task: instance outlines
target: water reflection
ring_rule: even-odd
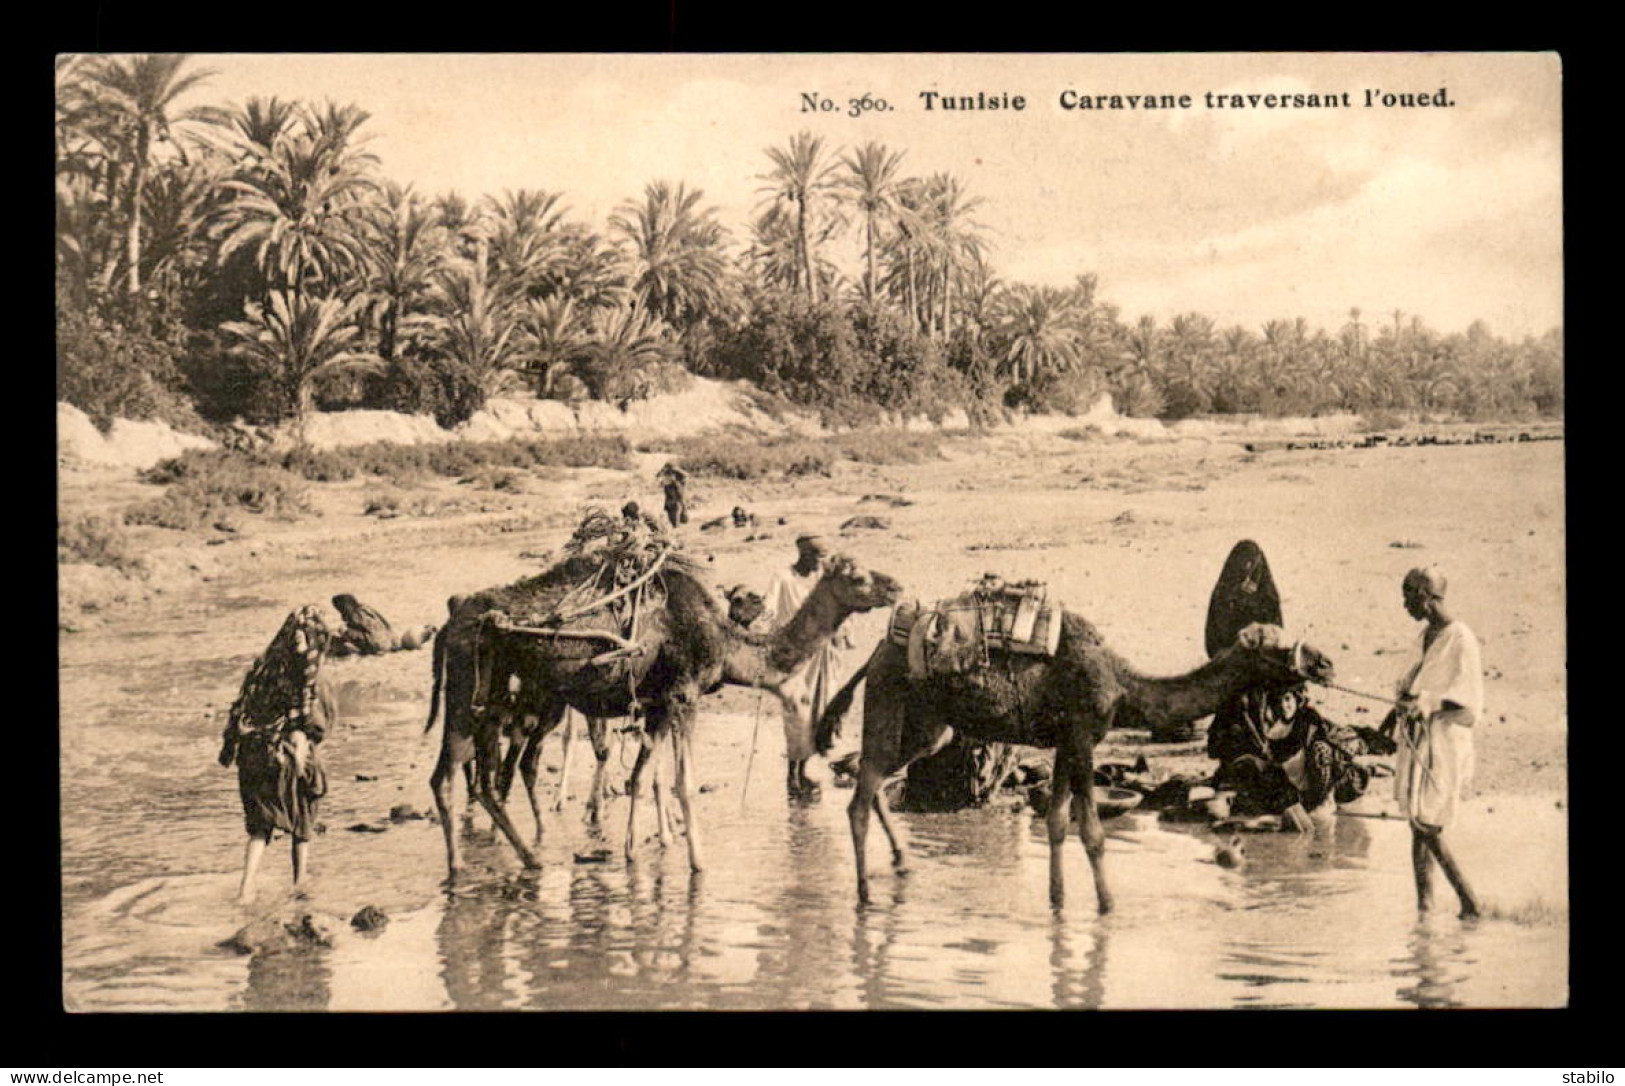
[[[504,949],[508,903],[503,900],[503,889],[520,885],[515,882],[456,888],[447,891],[444,907],[436,935],[441,978],[448,996],[455,1008],[469,1010],[500,1009],[508,1005],[508,980]]]
[[[1439,930],[1432,925],[1432,918],[1425,918],[1414,927],[1407,945],[1409,957],[1400,961],[1393,975],[1411,979],[1409,983],[1397,989],[1396,994],[1401,1001],[1420,1008],[1446,1008],[1464,1005],[1456,994],[1462,978],[1453,969],[1462,964],[1468,944],[1465,929]]]
[[[277,952],[256,952],[248,962],[246,985],[241,994],[241,1009],[248,1011],[314,1011],[327,1009],[330,1001],[332,973],[326,950],[299,948]]]
[[[899,917],[906,903],[908,879],[900,877],[892,880],[889,887],[871,884],[871,903],[856,905],[850,956],[852,972],[858,983],[861,1006],[868,1009],[881,1009],[906,1005],[897,996],[897,987],[892,960],[898,940]],[[884,893],[886,900],[878,900]]]
[[[1074,930],[1060,913],[1053,916],[1050,928],[1051,952],[1049,961],[1052,979],[1051,990],[1053,1006],[1062,1009],[1102,1009],[1105,1001],[1105,975],[1109,930],[1107,922],[1098,923],[1082,933]]]

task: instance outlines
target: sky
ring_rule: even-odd
[[[1335,332],[1358,306],[1367,324],[1415,314],[1441,332],[1463,331],[1476,318],[1510,338],[1539,334],[1563,321],[1561,63],[1555,54],[1134,54],[422,55],[262,54],[198,55],[193,63],[217,72],[181,105],[239,103],[254,95],[360,104],[384,174],[430,195],[453,189],[469,197],[523,188],[561,191],[572,216],[602,228],[611,212],[659,178],[699,187],[741,243],[770,165],[763,151],[805,129],[840,152],[874,140],[903,153],[905,174],[952,172],[983,202],[977,210],[997,273],[1007,281],[1062,286],[1089,272],[1125,320],[1200,311],[1224,327],[1298,317]],[[1210,108],[1209,95],[1346,95],[1350,106],[1335,108]],[[1067,109],[1080,95],[1190,95],[1190,109]],[[925,93],[1023,97],[1024,110],[926,110]],[[1400,92],[1452,105],[1384,106],[1379,94]],[[856,274],[861,231],[853,228],[837,258]],[[864,94],[885,100],[890,109],[852,111]],[[835,104],[834,110],[806,109],[806,95]]]

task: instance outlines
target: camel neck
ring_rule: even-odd
[[[1121,677],[1129,701],[1149,724],[1187,723],[1212,714],[1249,685],[1253,678],[1234,651],[1230,649],[1186,675],[1167,677],[1148,677],[1129,672]]]
[[[821,579],[812,589],[795,614],[769,638],[765,662],[769,669],[787,675],[812,656],[822,642],[833,634],[845,617],[835,596],[828,588],[827,581]]]

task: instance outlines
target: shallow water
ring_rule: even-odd
[[[1098,917],[1087,860],[1075,838],[1067,842],[1068,905],[1050,908],[1043,821],[1008,806],[944,815],[898,814],[914,855],[906,878],[891,872],[878,826],[871,832],[872,905],[856,905],[844,791],[830,786],[817,806],[786,804],[776,718],[766,713],[746,792],[755,696],[736,691],[708,701],[700,719],[698,815],[708,870],[691,878],[681,842],[664,851],[648,840],[630,866],[618,854],[626,800],[611,803],[602,835],[580,816],[592,758],[584,738],[575,745],[567,810],[548,814],[540,871],[525,873],[483,813],[460,826],[469,871],[448,888],[440,827],[424,820],[387,823],[394,804],[433,809],[427,782],[440,734],[423,735],[431,661],[425,652],[332,663],[344,721],[322,747],[331,782],[307,900],[290,900],[287,843],[267,854],[257,906],[233,903],[243,840],[234,773],[216,765],[221,710],[283,611],[238,587],[146,619],[138,637],[116,630],[63,639],[61,668],[65,1002],[78,1010],[383,1009],[1131,1008],[1556,1006],[1567,1002],[1567,917],[1562,907],[1463,925],[1441,880],[1438,912],[1419,924],[1411,898],[1408,831],[1397,821],[1342,816],[1316,836],[1251,835],[1246,867],[1234,872],[1213,864],[1214,837],[1205,827],[1168,824],[1140,811],[1108,822],[1107,864],[1118,910]],[[1531,900],[1566,903],[1563,811],[1521,811],[1512,834],[1467,825],[1458,847],[1484,898],[1508,911]],[[256,915],[322,912],[346,919],[370,903],[392,918],[380,933],[344,935],[333,948],[243,957],[215,945]],[[279,585],[286,598],[322,597],[314,583]],[[509,806],[522,833],[533,826],[522,795]],[[610,847],[607,863],[576,864],[574,853]],[[561,764],[557,736],[543,754],[544,767]],[[232,599],[254,614],[220,618]],[[377,835],[349,831],[361,823],[390,826]]]

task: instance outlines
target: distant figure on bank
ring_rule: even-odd
[[[337,716],[330,692],[318,683],[321,666],[333,639],[331,631],[318,608],[307,605],[289,615],[265,652],[252,664],[229,715],[219,759],[221,766],[238,765],[240,794],[248,837],[238,901],[251,901],[254,882],[265,850],[277,832],[292,837],[293,882],[297,886],[308,872],[309,846],[314,834],[318,803],[327,790],[326,777],[315,749]]]
[[[1448,580],[1436,566],[1409,570],[1402,583],[1404,608],[1412,618],[1424,622],[1418,660],[1398,683],[1399,700],[1382,725],[1384,735],[1397,733],[1396,796],[1411,825],[1413,865],[1419,909],[1425,911],[1431,907],[1431,865],[1436,860],[1458,897],[1464,919],[1478,916],[1478,903],[1443,839],[1444,830],[1455,820],[1461,793],[1474,770],[1473,729],[1482,715],[1483,681],[1480,644],[1470,628],[1450,616],[1444,603]]]
[[[820,787],[806,776],[806,764],[816,751],[813,730],[832,694],[845,677],[836,673],[841,667],[841,652],[853,648],[849,637],[839,629],[780,689],[802,709],[799,713],[785,712],[784,722],[787,765],[787,790],[790,798],[817,799]],[[822,538],[808,534],[797,538],[798,557],[795,563],[774,573],[766,595],[766,628],[780,628],[796,614],[821,577],[828,552]]]
[[[667,462],[657,474],[656,481],[662,486],[665,498],[664,507],[666,515],[672,527],[687,523],[689,518],[686,503],[685,489],[687,478],[686,473],[672,462]]]

